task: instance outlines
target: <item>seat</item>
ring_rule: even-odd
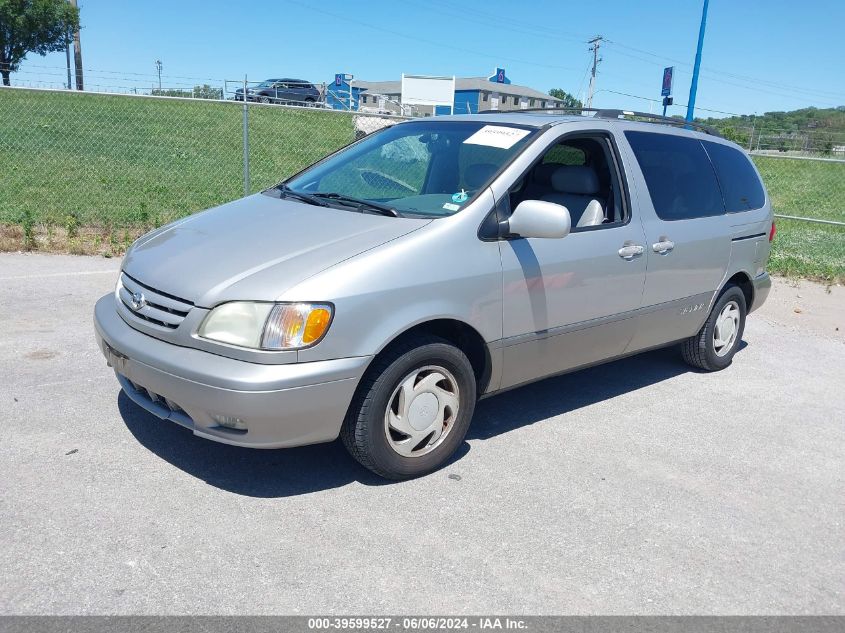
[[[554,163],[541,163],[534,168],[531,173],[529,179],[521,196],[522,199],[540,199],[552,189],[551,184],[551,176],[561,165]]]
[[[594,169],[588,166],[558,166],[551,175],[550,182],[554,192],[543,195],[541,199],[564,206],[569,210],[573,226],[578,227],[596,226],[603,223],[605,219],[605,201],[598,196],[600,189],[599,179]]]

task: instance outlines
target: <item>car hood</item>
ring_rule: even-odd
[[[289,288],[338,263],[424,226],[432,220],[388,217],[313,205],[256,194],[177,221],[139,239],[128,251],[122,267],[127,274],[146,286],[205,307],[232,300],[275,300]],[[330,297],[314,297],[314,300],[330,300]]]

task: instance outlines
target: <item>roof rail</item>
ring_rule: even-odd
[[[618,119],[622,117],[632,117],[636,119],[643,119],[649,122],[659,123],[697,130],[716,137],[723,137],[717,130],[711,126],[695,122],[689,122],[685,120],[648,113],[616,109],[582,108],[561,108],[548,107],[544,108],[529,108],[509,111],[493,110],[478,111],[478,114],[489,114],[494,113],[515,114],[527,112],[546,112],[552,114],[562,114],[573,113],[582,114],[586,112],[593,112],[595,118],[610,119]]]

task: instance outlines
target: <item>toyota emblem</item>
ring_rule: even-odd
[[[134,311],[138,311],[147,305],[147,301],[142,292],[136,292],[131,295],[131,307]]]

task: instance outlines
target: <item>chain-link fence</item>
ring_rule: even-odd
[[[794,156],[777,153],[752,152],[752,159],[757,166],[767,186],[776,214],[828,223],[839,223],[845,226],[845,160],[820,157]]]
[[[82,253],[118,254],[140,233],[182,216],[261,190],[367,133],[402,120],[397,117],[253,102],[104,94],[12,88],[0,89],[0,170],[4,181],[0,191],[0,250],[31,248]],[[777,214],[845,223],[845,160],[817,156],[813,159],[775,150],[756,150],[751,153],[764,179]],[[809,274],[826,278],[845,278],[845,227],[813,225],[786,219],[784,239],[774,254],[798,263],[783,270],[802,268],[801,258],[826,253],[830,265]],[[790,232],[802,238],[791,244]]]
[[[174,219],[264,189],[365,134],[402,120],[396,117],[376,116],[316,108],[225,101],[7,88],[0,90],[0,173],[4,174],[0,197],[0,250],[31,248],[86,253],[118,254],[142,232]]]

